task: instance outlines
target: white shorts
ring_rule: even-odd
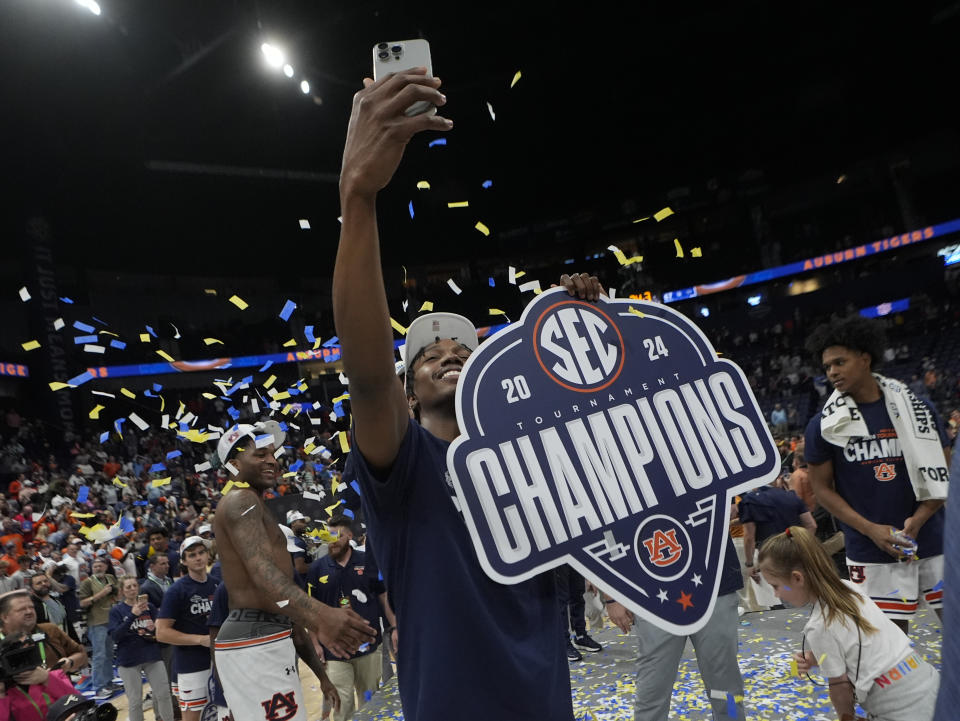
[[[181,710],[202,711],[208,700],[208,682],[211,672],[210,668],[199,671],[177,674],[177,682],[173,692],[178,696]]]
[[[944,562],[943,554],[907,563],[860,563],[847,558],[846,560],[851,581],[862,585],[864,591],[888,617],[894,620],[908,620],[914,617],[920,603],[931,609],[942,609]]]
[[[252,622],[231,620],[237,610],[233,610],[227,620],[221,625],[215,645],[215,654],[218,673],[228,705],[233,714],[234,721],[272,721],[281,718],[285,721],[306,721],[307,717],[298,670],[298,664],[290,627],[262,621]],[[239,609],[252,614],[256,611]]]

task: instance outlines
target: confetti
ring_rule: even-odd
[[[452,278],[447,280],[447,284],[450,288],[456,295],[461,295],[462,291]]]
[[[429,182],[425,180],[422,180],[417,182],[416,186],[418,190],[429,190],[431,187]]]
[[[19,295],[22,302],[26,302],[30,300],[31,296],[27,288],[24,286],[19,289]]]
[[[54,320],[53,325],[54,330],[60,330],[65,327],[65,323],[62,318],[58,318]]]
[[[296,346],[297,342],[296,339],[292,338],[282,344],[283,347],[291,347]]]
[[[152,487],[160,487],[168,485],[171,483],[172,477],[165,477],[167,478],[156,479],[151,482]]]
[[[500,309],[496,308],[489,308],[488,311],[489,315],[506,315],[504,311]]]
[[[654,214],[654,219],[659,222],[670,216],[674,214],[674,211],[669,207],[665,207],[659,211]]]
[[[489,180],[485,180],[482,184],[483,189],[488,189],[493,186],[492,185],[492,180],[487,179]]]
[[[434,305],[432,301],[424,301],[420,308],[419,312],[432,312],[434,309]]]
[[[241,310],[245,310],[248,306],[248,305],[243,299],[236,295],[234,295],[229,298],[229,301]]]
[[[518,70],[513,77],[513,78],[510,84],[510,88],[513,88],[516,84],[521,78],[521,72],[522,71]]]
[[[469,201],[455,201],[453,202],[448,202],[447,205],[448,208],[460,208],[469,207]]]
[[[300,229],[305,230],[309,230],[311,227],[308,219],[299,219],[299,225]]]
[[[684,251],[680,243],[679,239],[675,238],[674,242],[676,250],[676,258],[684,258]]]
[[[475,226],[476,231],[477,230],[485,236],[489,236],[490,232],[489,228],[482,222],[478,221]]]
[[[285,321],[289,320],[290,316],[297,307],[297,304],[290,300],[286,300],[285,304],[279,315],[280,318]]]
[[[276,604],[278,607],[283,608],[289,604],[289,600],[280,600],[282,601],[277,601]]]
[[[368,599],[365,593],[360,589],[354,589],[351,594],[354,597],[361,603],[366,603]]]
[[[412,200],[409,203],[408,208],[411,219],[415,217],[414,209],[413,205]]]
[[[110,340],[110,346],[117,349],[122,350],[126,349],[126,343],[115,339]]]
[[[140,335],[139,333],[139,338],[142,343],[148,343],[150,342],[150,338],[149,334],[145,333],[141,333]]]
[[[78,321],[74,321],[73,326],[76,329],[81,331],[85,333],[94,333],[96,329],[92,326]]]
[[[224,345],[223,341],[212,337],[208,337],[203,339],[203,341],[207,346],[217,344]]]
[[[487,108],[492,120],[495,121],[496,119],[495,113],[492,105],[490,102],[486,102]]]
[[[90,489],[88,486],[81,486],[78,491],[76,501],[78,503],[84,503],[87,501]]]
[[[234,476],[238,475],[238,470],[233,464],[228,461],[223,466]]]
[[[210,470],[212,466],[209,462],[205,462],[200,464],[195,464],[195,472],[199,473],[205,471]]]
[[[254,504],[241,513],[241,516],[244,516],[252,510],[256,508],[256,504]]]
[[[55,382],[49,382],[49,386],[52,391],[57,391],[66,388],[70,387],[70,383],[59,382],[53,381]]]
[[[516,269],[512,266],[508,266],[508,283],[516,285]]]
[[[699,247],[695,247],[691,249],[691,257],[698,258],[702,257],[702,249]]]
[[[174,358],[169,355],[164,351],[159,349],[155,351],[160,357],[169,362],[175,362]]]
[[[71,386],[78,386],[83,384],[93,379],[94,376],[88,371],[85,372],[67,381],[67,384]]]
[[[390,319],[392,328],[396,331],[401,335],[406,335],[407,328],[391,317]]]
[[[31,340],[21,344],[24,351],[29,351],[34,350],[40,348],[40,343],[36,340]]]
[[[103,354],[106,350],[104,346],[90,344],[86,344],[83,348],[83,352]]]
[[[140,430],[144,431],[149,429],[149,424],[144,421],[135,413],[129,413],[129,420],[136,425],[137,425]]]
[[[339,436],[339,440],[341,449],[344,453],[348,453],[350,450],[349,442],[346,433],[340,431]]]
[[[94,420],[98,420],[99,418],[100,411],[104,410],[105,406],[98,404],[95,408],[90,411],[88,415],[90,419]]]
[[[329,576],[325,574],[325,576],[320,577],[319,576],[318,581],[323,584],[327,584]]]
[[[132,399],[136,399],[136,394],[129,390],[124,387],[121,387],[120,391],[122,395],[123,395]]]
[[[441,146],[447,146],[447,138],[439,138],[434,140],[433,140],[428,143],[428,147]]]
[[[532,280],[518,286],[518,289],[522,292],[532,291],[536,294],[540,294],[542,292],[539,280]]]
[[[632,314],[642,318],[646,315],[640,311],[632,306],[628,306],[628,312]]]
[[[632,221],[632,223],[639,223],[644,221],[649,220],[649,215],[645,217],[639,218]]]
[[[204,289],[204,293],[208,295],[211,295],[216,296],[218,292],[214,289]]]

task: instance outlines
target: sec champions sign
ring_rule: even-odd
[[[527,307],[520,321],[496,334],[473,352],[461,375],[455,399],[461,435],[448,450],[448,467],[481,564],[490,578],[509,585],[566,563],[570,565],[641,617],[675,634],[692,634],[707,622],[715,601],[728,533],[729,506],[734,495],[773,481],[779,471],[780,457],[742,370],[718,356],[701,331],[681,314],[659,304],[619,300],[581,301],[558,288],[541,294]]]

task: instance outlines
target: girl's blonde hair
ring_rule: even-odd
[[[831,560],[815,537],[803,527],[793,525],[785,532],[771,537],[764,542],[759,553],[758,562],[762,569],[779,578],[788,579],[794,570],[802,573],[811,594],[820,601],[825,610],[827,624],[832,623],[838,616],[844,619],[849,618],[866,634],[878,630],[861,615],[859,594],[842,582]]]

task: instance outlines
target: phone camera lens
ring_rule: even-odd
[[[379,50],[386,50],[388,46],[387,42],[382,42],[377,45],[377,46]]]
[[[399,54],[402,53],[403,48],[399,45],[395,45],[391,47],[391,51],[395,54]]]
[[[389,52],[385,50],[381,50],[378,54],[378,57],[383,60],[388,60],[389,58]]]

